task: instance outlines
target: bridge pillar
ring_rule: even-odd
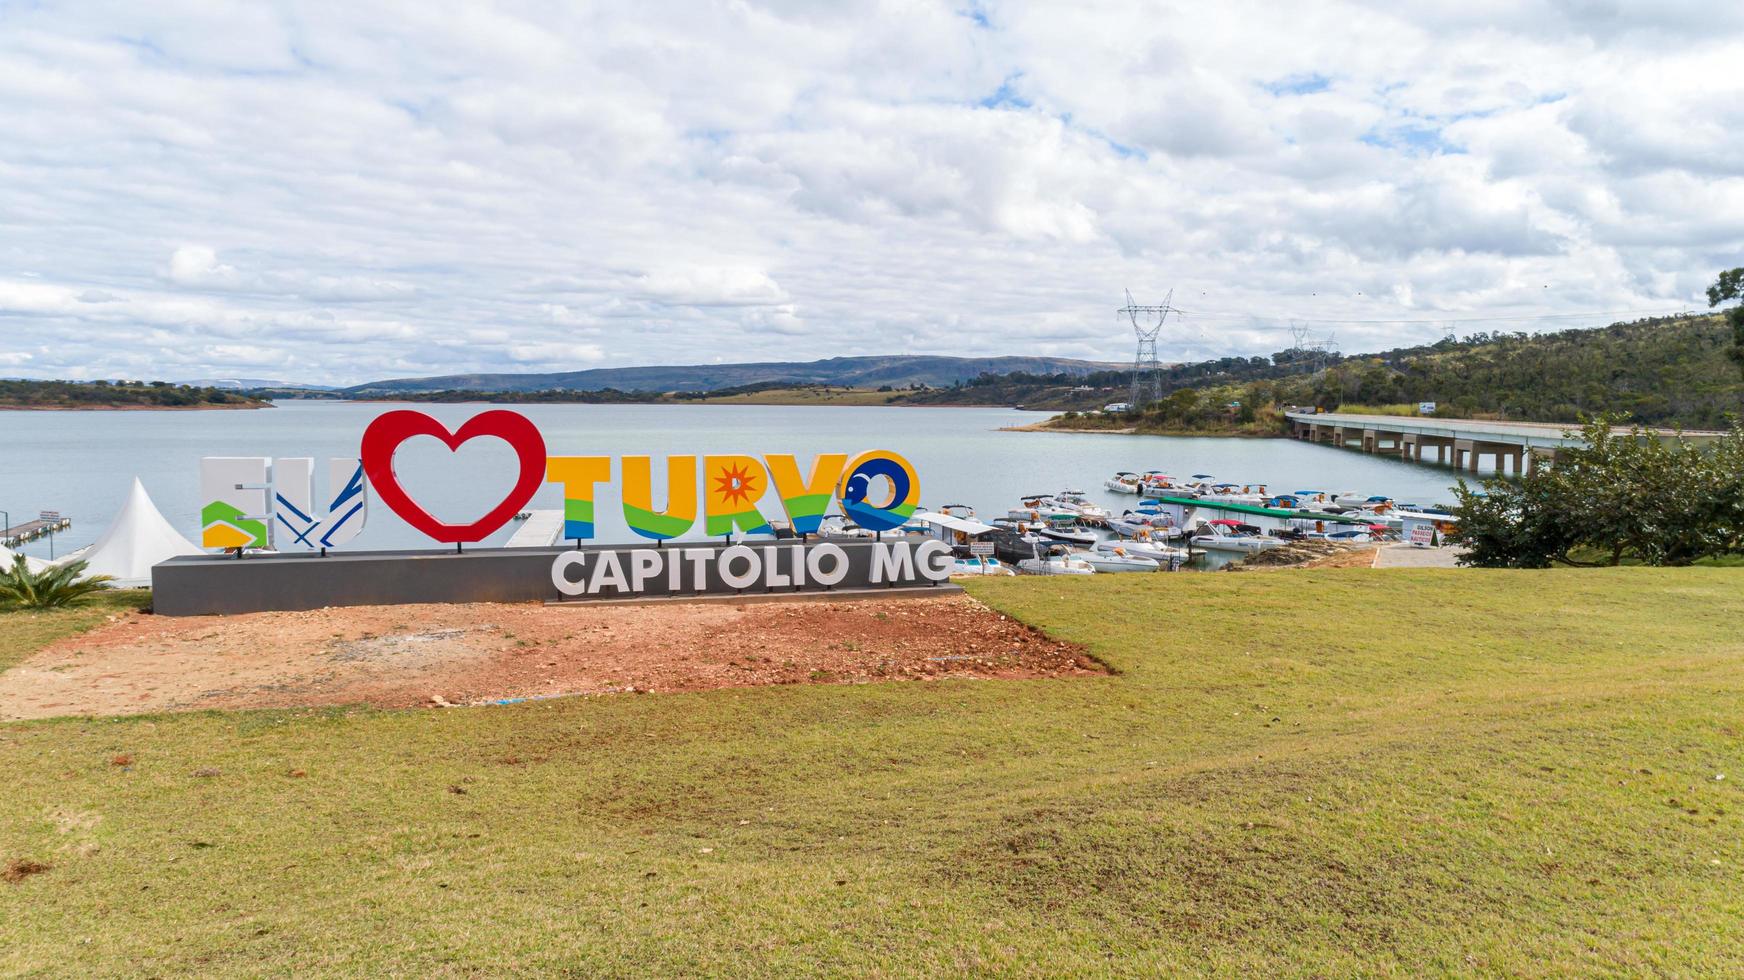
[[[1409,433],[1402,433],[1396,438],[1397,448],[1401,459],[1421,462],[1422,457],[1421,446],[1417,435]]]
[[[1472,440],[1454,439],[1452,445],[1452,461],[1454,469],[1464,469],[1474,473],[1478,472],[1478,451],[1477,444]]]
[[[1377,430],[1373,429],[1364,429],[1362,435],[1362,450],[1367,453],[1374,453],[1378,449],[1379,443],[1379,436]]]
[[[1527,450],[1526,461],[1528,472],[1536,472],[1540,465],[1549,464],[1554,464],[1558,451],[1554,448],[1535,447]]]

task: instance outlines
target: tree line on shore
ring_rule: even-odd
[[[114,381],[18,380],[0,380],[0,406],[30,408],[102,408],[172,408],[218,406],[260,406],[264,403],[243,393],[216,388],[174,384],[162,381]]]

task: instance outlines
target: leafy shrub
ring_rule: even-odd
[[[10,603],[22,608],[57,608],[67,606],[103,588],[114,577],[102,575],[84,576],[87,565],[83,560],[49,567],[37,572],[30,571],[23,555],[15,555],[12,567],[0,575],[0,602]]]
[[[1455,488],[1459,525],[1452,537],[1468,548],[1461,562],[1482,567],[1542,568],[1558,563],[1572,565],[1617,565],[1627,558],[1649,565],[1688,565],[1695,561],[1744,551],[1744,429],[1736,425],[1714,446],[1703,448],[1678,437],[1663,438],[1639,429],[1615,432],[1616,416],[1602,416],[1583,425],[1584,446],[1560,450],[1555,464],[1539,467],[1517,482],[1493,478],[1476,491],[1462,482]]]

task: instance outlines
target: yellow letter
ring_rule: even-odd
[[[649,539],[664,540],[679,537],[693,526],[697,512],[697,482],[696,457],[692,455],[668,456],[667,505],[664,511],[653,510],[652,498],[651,458],[647,456],[626,456],[622,458],[622,497],[625,520],[632,531]]]
[[[765,460],[778,496],[796,534],[804,535],[815,534],[834,496],[834,492],[847,460],[846,454],[829,453],[817,455],[809,478],[801,480],[795,457],[790,454],[765,455]]]
[[[564,538],[569,539],[591,539],[594,535],[594,489],[596,484],[610,479],[610,456],[584,456],[558,457],[554,456],[547,459],[547,482],[561,482],[564,489]]]

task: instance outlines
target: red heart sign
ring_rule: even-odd
[[[546,448],[538,429],[520,413],[494,409],[473,417],[451,434],[443,424],[428,415],[412,410],[395,410],[373,419],[362,437],[361,464],[379,499],[408,523],[431,538],[446,543],[477,542],[503,526],[529,502],[545,478]],[[393,456],[405,439],[426,434],[440,439],[451,451],[472,438],[486,436],[501,438],[513,448],[518,456],[520,473],[507,497],[476,522],[458,526],[438,521],[410,497],[400,485],[393,468]]]

